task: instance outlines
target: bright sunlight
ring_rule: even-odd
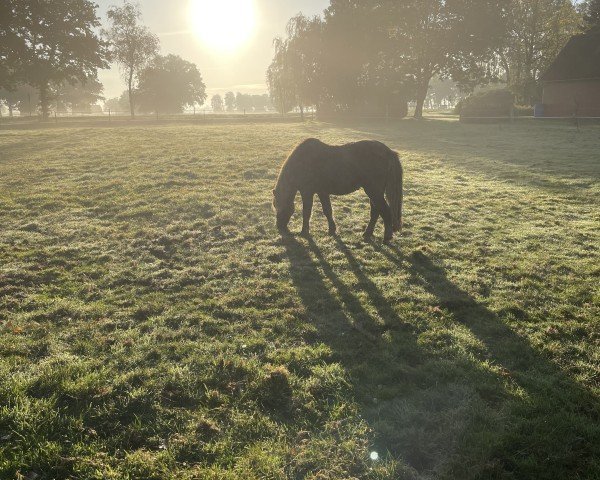
[[[235,51],[245,44],[254,32],[256,24],[256,17],[254,0],[191,0],[190,9],[190,22],[195,33],[205,46],[223,53],[230,53]]]

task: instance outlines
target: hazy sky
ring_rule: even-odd
[[[230,90],[246,93],[266,93],[265,73],[272,57],[272,41],[274,37],[283,34],[288,19],[299,12],[309,15],[320,14],[329,4],[329,0],[214,0],[215,4],[240,1],[254,1],[256,26],[249,39],[240,48],[228,53],[218,52],[204,44],[194,32],[190,18],[190,2],[195,1],[213,3],[213,0],[139,0],[144,22],[160,38],[162,54],[173,53],[195,63],[201,72],[209,94],[220,93]],[[101,71],[99,76],[105,87],[104,94],[106,98],[119,96],[125,88],[116,67],[109,71]],[[122,0],[97,0],[102,21],[106,21],[106,11],[110,5],[120,4]],[[224,20],[215,17],[216,25]],[[237,17],[238,22],[243,20]]]

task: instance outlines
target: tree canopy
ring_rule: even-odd
[[[585,27],[586,31],[592,31],[596,33],[600,33],[600,0],[586,0],[583,4],[583,8]]]
[[[497,49],[497,57],[505,81],[514,94],[518,102],[523,104],[532,103],[539,97],[538,86],[538,80],[540,76],[554,60],[571,36],[579,32],[581,21],[580,16],[570,0],[511,0],[510,8],[507,12],[507,24],[504,35]]]
[[[230,91],[226,93],[224,100],[225,105],[226,109],[228,112],[232,112],[235,110],[236,102],[236,98],[234,93]]]
[[[416,116],[420,116],[430,81],[436,76],[451,76],[464,83],[475,83],[485,77],[486,71],[482,66],[491,56],[501,34],[504,21],[504,6],[508,0],[371,0],[363,2],[344,0],[332,0],[323,18],[309,18],[299,15],[291,19],[287,28],[287,37],[274,40],[275,55],[267,73],[267,80],[274,103],[280,111],[289,111],[293,106],[316,105],[320,110],[371,113],[402,113],[406,111],[406,101],[411,98],[417,101]]]
[[[211,106],[213,110],[213,112],[222,112],[224,109],[224,105],[222,96],[218,94],[215,94],[211,99]]]
[[[92,105],[96,105],[97,101],[102,99],[103,86],[96,78],[89,79],[85,82],[66,83],[61,85],[56,88],[53,96],[59,111],[65,111],[69,110],[75,113],[90,113],[92,109]]]
[[[271,97],[279,111],[286,112],[293,108],[314,105],[322,113],[332,112],[370,114],[403,115],[408,99],[415,102],[415,116],[420,118],[433,78],[451,79],[464,91],[472,91],[476,86],[506,80],[517,98],[526,103],[535,101],[539,76],[543,70],[555,57],[570,36],[578,32],[582,19],[570,0],[364,0],[331,0],[322,17],[308,18],[298,14],[289,21],[285,38],[275,38],[273,59],[267,71],[267,82]],[[594,12],[592,6],[599,0],[588,0],[587,12]]]
[[[106,67],[106,46],[95,32],[100,23],[96,13],[97,6],[90,0],[3,0],[0,14],[0,35],[2,39],[0,50],[0,80],[6,87],[14,87],[18,81],[36,87],[39,91],[41,109],[44,117],[48,117],[51,98],[51,86],[66,83],[85,82],[96,77],[98,69]]]
[[[0,4],[0,88],[10,88],[15,86],[17,73],[20,64],[27,48],[25,41],[25,37],[19,33],[20,29],[24,28],[25,17],[22,5],[18,0],[3,0]]]
[[[39,91],[35,88],[29,85],[22,83],[16,85],[12,85],[11,88],[0,88],[0,101],[3,101],[9,111],[9,116],[13,115],[14,110],[19,110],[20,114],[32,114],[37,111],[37,107],[39,102]]]
[[[139,86],[136,93],[139,99],[140,109],[145,112],[180,113],[186,105],[203,104],[207,98],[205,85],[195,64],[187,61],[176,55],[156,56],[151,64],[139,73]]]
[[[125,112],[129,111],[130,106],[129,95],[128,90],[126,90],[118,97],[107,99],[104,105],[104,110],[107,111],[113,112],[116,114]]]

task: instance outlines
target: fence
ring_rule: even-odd
[[[140,122],[173,121],[194,122],[264,122],[268,121],[291,122],[314,118],[314,112],[307,113],[303,116],[299,113],[293,113],[282,115],[276,112],[214,112],[206,110],[191,110],[175,114],[162,114],[158,113],[146,114],[137,114],[132,118],[129,111],[110,109],[102,112],[83,112],[71,111],[65,112],[51,111],[46,121],[42,122],[42,117],[39,113],[13,116],[0,115],[0,124],[29,125],[37,123],[44,124],[75,123],[79,121],[91,122],[98,124],[124,123],[133,121]]]
[[[111,109],[101,112],[79,112],[75,111],[63,112],[51,111],[49,117],[46,122],[42,122],[42,117],[38,114],[15,115],[11,117],[6,115],[0,115],[0,125],[24,126],[56,124],[74,124],[78,123],[100,125],[152,122],[176,122],[219,123],[246,122],[250,123],[267,122],[298,122],[304,120],[318,120],[328,122],[374,121],[382,122],[399,121],[402,118],[384,114],[366,114],[360,115],[344,114],[318,115],[313,111],[306,111],[303,116],[298,112],[283,115],[275,112],[215,112],[208,110],[191,110],[176,114],[138,114],[132,119],[129,111]],[[423,113],[425,119],[436,120],[449,120],[454,121],[458,119],[465,123],[511,123],[527,121],[532,122],[549,122],[573,124],[579,128],[583,124],[600,123],[600,117],[542,117],[513,115],[515,116],[481,116],[475,117],[459,116],[446,112],[427,112]]]
[[[600,123],[600,117],[585,117],[581,116],[561,117],[531,116],[521,116],[517,115],[511,116],[490,116],[486,117],[482,116],[464,116],[460,115],[460,122],[465,123],[513,123],[525,120],[533,122],[552,123],[564,123],[571,124],[578,128],[585,124],[596,124]]]

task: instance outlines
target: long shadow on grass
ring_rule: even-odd
[[[308,313],[319,329],[321,339],[333,349],[351,377],[356,397],[375,433],[375,449],[391,451],[422,473],[434,471],[453,477],[469,478],[512,475],[517,478],[589,477],[599,473],[600,466],[593,450],[600,440],[598,424],[600,408],[597,399],[565,375],[554,364],[534,350],[526,340],[515,333],[495,314],[451,282],[443,269],[421,252],[404,257],[400,251],[384,247],[376,249],[393,265],[408,265],[412,286],[435,295],[442,312],[468,329],[485,347],[475,358],[443,348],[438,352],[422,347],[418,337],[430,328],[417,326],[414,318],[404,320],[384,294],[363,270],[361,263],[341,240],[336,240],[336,247],[345,257],[349,270],[359,283],[351,289],[337,274],[317,245],[310,239],[306,245],[292,238],[285,241],[293,281]],[[456,340],[445,338],[446,343]]]
[[[492,461],[505,470],[517,473],[516,478],[594,477],[600,474],[600,465],[596,447],[600,444],[600,403],[598,398],[571,378],[543,354],[534,349],[526,339],[513,331],[497,314],[481,304],[451,281],[442,267],[436,265],[427,255],[418,251],[412,253],[409,258],[412,281],[436,297],[439,307],[450,313],[452,319],[466,327],[485,347],[486,353],[483,359],[498,367],[498,373],[523,391],[522,395],[513,398],[507,404],[511,410],[505,423],[500,444],[502,450],[494,454]],[[397,264],[402,255],[401,251],[393,247],[380,250],[390,261]],[[482,391],[482,397],[488,395],[493,392]]]

